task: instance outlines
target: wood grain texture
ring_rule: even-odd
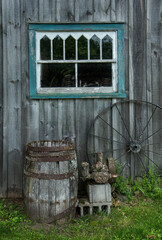
[[[8,197],[20,197],[22,194],[22,175],[21,171],[22,167],[22,163],[21,159],[22,157],[21,142],[21,63],[20,50],[21,46],[20,37],[20,1],[10,1],[10,6],[8,14],[8,26],[7,47],[8,51],[7,53],[8,63],[7,67],[8,75],[8,85],[7,89],[9,98],[8,99],[8,107],[9,111],[8,120],[8,162]]]
[[[26,122],[24,135],[26,135],[26,144],[29,142],[40,139],[39,134],[39,127],[40,121],[39,117],[40,113],[39,108],[39,101],[31,101],[29,98],[29,78],[28,61],[29,61],[28,57],[28,53],[27,51],[26,60],[27,64],[25,67],[26,75],[25,84],[26,88],[27,89],[23,88],[23,96],[27,96],[27,98],[25,103],[26,107],[25,105],[26,119],[27,119]],[[38,0],[32,1],[25,0],[25,7],[26,15],[25,24],[27,30],[27,23],[31,21],[38,21],[39,19],[39,2]],[[26,42],[27,46],[26,45],[28,51],[28,41]]]
[[[86,149],[87,131],[94,118],[101,110],[112,102],[112,99],[85,99],[33,100],[29,99],[29,84],[28,55],[28,22],[91,22],[119,22],[124,21],[125,25],[125,79],[126,91],[129,99],[137,98],[146,100],[162,105],[162,83],[161,79],[162,71],[162,34],[161,21],[162,4],[161,0],[136,1],[128,0],[103,0],[99,1],[95,0],[25,0],[1,0],[0,5],[0,48],[0,85],[0,91],[4,90],[0,94],[0,196],[7,196],[7,190],[10,197],[20,196],[22,193],[22,181],[23,167],[26,144],[34,140],[53,139],[57,140],[66,137],[70,137],[75,142],[78,160],[79,170],[81,167],[81,162],[87,160]],[[142,117],[143,110],[137,109],[136,111],[130,104],[124,117],[128,118],[127,123],[132,133],[134,126],[134,116]],[[131,167],[131,173],[132,179],[140,170],[141,165],[136,163],[130,157]],[[152,125],[152,130],[156,131],[160,125],[160,117],[157,115],[157,120]],[[116,127],[121,131],[121,127],[114,115]],[[144,119],[147,120],[150,112],[146,112]],[[159,164],[161,158],[156,158]],[[154,136],[153,141],[159,140]],[[96,142],[96,146],[100,144]]]
[[[53,22],[55,21],[56,9],[56,1],[48,0],[39,0],[39,20],[42,21],[49,22]]]
[[[81,176],[81,164],[83,161],[87,161],[86,147],[87,137],[87,132],[94,119],[94,101],[92,100],[75,100],[75,117],[76,135],[76,147],[78,162],[79,179]],[[79,184],[80,188],[83,188],[81,181]]]
[[[7,125],[8,113],[4,109],[7,109],[8,103],[8,92],[7,94],[8,85],[6,80],[8,75],[6,67],[8,59],[7,58],[7,31],[8,13],[8,2],[6,1],[2,1],[2,8],[1,12],[3,12],[2,19],[2,23],[3,33],[2,37],[3,43],[3,65],[3,158],[1,161],[1,163],[3,175],[1,175],[1,197],[7,197],[7,183],[8,181],[7,176],[8,158],[8,151],[7,147],[8,137],[8,132]]]
[[[0,3],[0,37],[1,35],[0,40],[0,189],[4,188],[3,187],[3,41],[2,20],[2,0]]]
[[[151,74],[150,78],[151,82],[151,90],[148,95],[152,94],[151,99],[152,97],[152,101],[161,106],[162,106],[162,77],[161,79],[162,73],[162,40],[161,42],[162,36],[162,8],[162,2],[158,0],[154,1],[156,2],[151,2],[151,53],[151,70],[150,74]],[[157,118],[156,122],[154,122],[152,127],[153,131],[154,132],[161,127],[161,116],[160,114]],[[154,155],[154,156],[156,163],[156,164],[160,165],[161,163],[161,156],[157,156],[157,154]],[[161,142],[161,140],[155,135],[153,139],[153,143]],[[157,151],[156,146],[155,144],[154,146],[154,151],[156,152]],[[162,149],[162,145],[161,143],[161,147]]]
[[[62,213],[67,210],[76,203],[77,198],[78,180],[77,161],[76,157],[75,150],[70,150],[70,145],[66,145],[67,148],[66,155],[64,149],[56,152],[56,149],[53,145],[53,152],[47,150],[52,146],[53,142],[49,141],[46,146],[46,150],[42,148],[43,152],[46,157],[55,154],[58,156],[62,155],[65,161],[49,162],[48,161],[47,157],[43,162],[41,157],[37,156],[37,161],[33,160],[32,156],[33,152],[28,149],[29,151],[25,167],[25,201],[28,214],[33,219],[41,221],[49,221],[54,222],[56,216]],[[61,175],[66,174],[71,174],[67,177],[59,178]],[[69,150],[72,156],[69,160]],[[40,154],[39,150],[37,153],[36,148],[34,153]],[[66,217],[65,215],[60,218]],[[32,176],[30,175],[32,172]],[[71,212],[66,216],[68,216]]]
[[[116,2],[116,20],[121,22],[125,22],[128,10],[127,7],[127,0],[118,0],[114,1]]]
[[[111,0],[111,6],[110,15],[111,17],[110,18],[111,22],[115,22],[116,20],[116,1]]]
[[[94,21],[97,22],[108,22],[110,21],[110,17],[111,1],[109,0],[105,0],[97,1],[99,0],[94,0]]]
[[[94,16],[94,1],[92,0],[79,0],[79,22],[93,22]]]

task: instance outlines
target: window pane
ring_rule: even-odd
[[[88,63],[84,64],[80,63],[79,65],[78,63],[78,83],[79,87],[91,87],[112,86],[112,64],[110,63]]]
[[[62,60],[63,58],[63,40],[58,36],[56,36],[53,41],[53,59],[56,60]]]
[[[90,40],[90,59],[100,59],[100,40],[95,34]]]
[[[57,64],[42,64],[41,67],[41,87],[75,87],[75,64],[70,64],[62,63],[64,64],[58,63],[60,64],[55,63]]]
[[[41,60],[50,60],[51,58],[51,53],[50,55],[51,50],[50,43],[50,39],[45,35],[40,41],[40,50]]]
[[[102,53],[103,59],[112,59],[112,39],[107,35],[103,38],[102,43]]]
[[[66,60],[74,60],[75,58],[75,39],[71,36],[70,36],[66,39],[65,44],[65,52]]]
[[[88,44],[87,39],[83,36],[81,36],[78,41],[78,59],[81,60],[88,59]]]

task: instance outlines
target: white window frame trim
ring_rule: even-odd
[[[60,31],[36,31],[36,89],[38,94],[44,94],[69,93],[83,94],[104,93],[113,93],[118,91],[118,66],[117,39],[117,30],[112,30],[108,31],[109,30],[105,31],[68,31],[64,32]],[[89,62],[102,63],[106,62],[107,63],[112,63],[112,86],[110,87],[78,87],[77,85],[78,81],[74,81],[76,82],[76,86],[74,87],[63,87],[43,88],[42,89],[40,80],[41,78],[40,73],[41,75],[41,64],[46,63],[75,63],[75,68],[77,68],[77,63],[85,63]],[[65,44],[63,44],[64,60],[40,60],[40,39],[46,35],[51,41],[51,57],[52,59],[53,51],[53,42],[52,40],[58,35],[62,38],[64,43],[67,37],[71,36],[77,41],[82,35],[88,39],[88,42],[93,35],[95,35],[101,39],[102,39],[107,35],[108,35],[112,38],[113,44],[113,59],[103,60],[101,59],[102,55],[100,53],[100,59],[98,60],[90,60],[89,57],[88,58],[88,60],[77,60],[77,50],[76,53],[76,60],[65,60]],[[77,80],[77,75],[78,71],[75,70],[75,77]],[[88,47],[88,56],[90,51]],[[77,48],[77,43],[76,45],[76,50]],[[100,43],[101,45],[101,40]]]

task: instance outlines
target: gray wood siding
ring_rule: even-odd
[[[3,73],[3,42],[2,37],[0,37],[0,190],[3,186],[3,112],[2,108],[3,104]],[[2,3],[0,0],[0,36],[2,36]]]
[[[96,115],[106,107],[116,100],[108,99],[95,99],[39,100],[30,100],[29,95],[28,42],[28,22],[35,22],[125,22],[125,67],[126,91],[129,99],[137,98],[154,102],[162,106],[162,99],[161,95],[162,83],[161,78],[162,70],[162,4],[161,0],[150,0],[146,1],[136,0],[1,0],[0,5],[0,47],[0,80],[0,186],[0,196],[19,197],[22,195],[23,169],[26,145],[29,141],[38,140],[53,139],[57,140],[67,136],[74,138],[78,160],[79,170],[81,166],[81,162],[86,160],[86,146],[87,130]],[[132,158],[132,166],[130,174],[133,178],[138,171],[138,165],[135,166]],[[128,111],[131,123],[133,109],[130,107]],[[3,113],[1,106],[3,102]],[[2,121],[3,123],[3,134],[2,131]],[[138,111],[136,114],[142,114]],[[117,124],[119,128],[121,124]]]

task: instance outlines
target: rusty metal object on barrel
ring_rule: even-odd
[[[97,155],[98,160],[97,163],[91,166],[91,173],[90,170],[89,163],[85,162],[82,163],[82,178],[84,181],[88,181],[91,180],[98,184],[108,183],[108,182],[111,178],[115,178],[120,176],[116,174],[115,162],[113,158],[108,158],[108,165],[104,164],[103,158],[103,154],[102,152],[98,152]]]
[[[94,172],[91,174],[92,178],[96,183],[101,183],[99,184],[103,183],[107,183],[110,178],[111,178],[111,174],[107,173],[109,172],[103,171],[105,172]]]

